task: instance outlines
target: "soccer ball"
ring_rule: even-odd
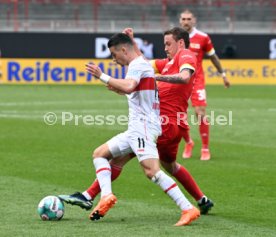
[[[58,197],[54,196],[49,196],[45,197],[39,202],[38,207],[38,213],[40,216],[42,220],[59,220],[63,217],[64,213],[64,205],[63,203]]]

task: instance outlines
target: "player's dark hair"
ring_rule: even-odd
[[[122,44],[126,44],[132,46],[133,46],[133,43],[131,38],[127,35],[123,33],[118,33],[116,34],[115,34],[109,39],[108,44],[108,48],[112,47],[113,46],[117,47],[118,46]]]
[[[164,36],[166,35],[170,35],[170,33],[173,37],[175,41],[177,41],[181,39],[183,39],[185,44],[185,48],[189,48],[190,43],[189,34],[188,32],[183,29],[179,27],[175,27],[171,29],[164,32]]]

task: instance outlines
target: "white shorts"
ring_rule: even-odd
[[[140,162],[144,160],[152,158],[159,159],[158,151],[156,145],[157,139],[160,134],[159,131],[151,130],[150,129],[151,133],[145,131],[144,127],[140,129],[138,124],[135,131],[128,130],[115,136],[108,141],[107,140],[107,144],[111,153],[114,158],[126,155],[134,152]]]

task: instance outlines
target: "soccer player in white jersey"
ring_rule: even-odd
[[[129,36],[123,33],[119,33],[111,37],[108,43],[108,47],[115,62],[123,66],[127,64],[128,70],[125,79],[115,79],[103,73],[99,67],[92,63],[86,65],[87,71],[97,77],[104,83],[108,85],[110,89],[127,95],[129,108],[129,118],[128,129],[123,133],[119,134],[94,150],[93,155],[93,161],[95,168],[97,177],[101,190],[101,198],[98,204],[93,210],[89,216],[91,220],[97,220],[104,216],[108,211],[116,203],[117,199],[112,192],[111,181],[111,167],[108,160],[123,156],[131,153],[135,153],[147,177],[155,183],[159,185],[163,191],[169,195],[182,210],[182,214],[180,219],[174,226],[180,226],[188,224],[200,216],[199,210],[192,205],[186,198],[172,178],[167,175],[160,169],[156,144],[157,139],[161,132],[161,126],[159,120],[159,101],[155,83],[153,67],[143,57],[138,55],[134,48],[132,40]]]

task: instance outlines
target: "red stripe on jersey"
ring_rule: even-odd
[[[149,90],[155,90],[155,79],[152,77],[149,77],[145,78],[141,78],[140,82],[137,87],[136,87],[134,91]]]
[[[174,184],[169,187],[169,188],[164,191],[166,193],[170,190],[177,186],[177,184],[175,182]]]
[[[101,168],[97,170],[96,173],[98,173],[102,171],[107,170],[111,172],[111,169],[109,168]]]

